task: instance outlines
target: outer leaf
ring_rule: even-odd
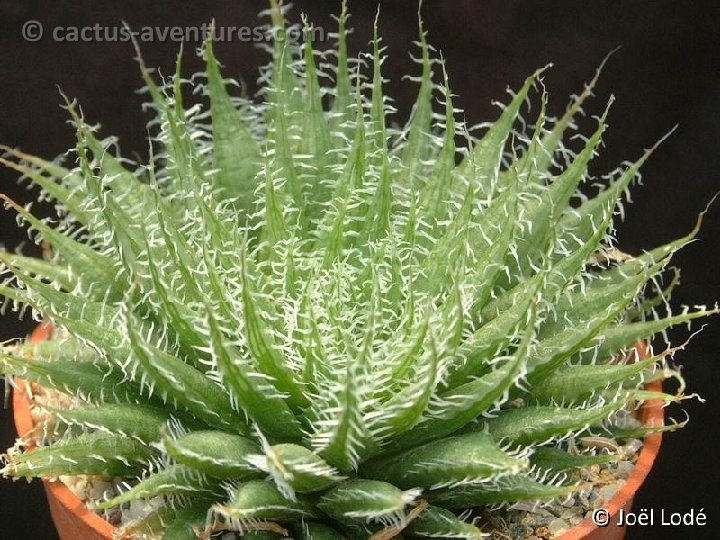
[[[329,465],[319,456],[303,446],[292,444],[278,444],[267,449],[262,467],[270,472],[278,485],[283,484],[289,486],[292,491],[299,493],[309,493],[326,490],[344,478],[337,470]]]
[[[170,412],[165,409],[154,408],[143,405],[129,404],[104,404],[98,407],[94,407],[78,409],[59,409],[51,407],[44,407],[68,425],[80,425],[95,429],[99,432],[122,435],[136,438],[142,442],[151,443],[160,441],[162,430],[171,418]]]
[[[167,437],[163,440],[164,446],[168,454],[178,462],[213,477],[223,479],[242,479],[258,475],[258,471],[246,459],[251,455],[257,453],[259,449],[257,444],[247,438],[220,431],[206,431],[195,431],[177,438]]]
[[[12,374],[23,379],[35,382],[44,386],[56,389],[67,394],[80,397],[84,401],[109,403],[149,403],[160,404],[157,400],[143,396],[140,388],[128,380],[118,368],[93,362],[68,360],[56,360],[47,362],[38,360],[30,360],[12,355],[0,354],[0,367],[3,373]]]
[[[436,504],[451,509],[460,509],[475,506],[506,503],[513,501],[550,499],[563,496],[575,490],[575,486],[559,486],[543,483],[522,475],[501,477],[494,485],[462,486],[443,491],[430,493],[427,497],[432,504]]]
[[[503,410],[496,417],[485,420],[482,426],[497,440],[508,440],[518,445],[530,445],[543,443],[583,429],[606,418],[613,412],[624,406],[625,401],[615,401],[604,405],[580,409],[545,406],[529,406],[520,408]]]
[[[523,283],[519,284],[486,305],[481,312],[482,320],[489,321],[510,308],[533,288],[537,286],[537,280],[541,280],[543,299],[549,302],[554,302],[559,294],[584,266],[589,258],[598,248],[606,233],[611,221],[614,206],[614,202],[604,206],[603,220],[599,226],[592,228],[592,234],[585,238],[585,242],[572,253],[564,258],[547,271],[539,273]]]
[[[374,521],[389,518],[402,512],[406,506],[414,501],[418,493],[417,491],[403,491],[386,482],[359,479],[345,481],[322,496],[317,505],[320,509],[341,522],[346,520],[355,521]]]
[[[213,142],[215,164],[218,169],[215,179],[218,188],[225,192],[223,196],[237,198],[235,204],[246,215],[250,213],[254,202],[255,177],[259,169],[260,152],[257,143],[252,136],[241,115],[232,102],[225,88],[225,84],[220,73],[219,64],[213,53],[213,40],[209,39],[205,45],[207,65],[208,85],[212,118]]]
[[[481,540],[486,537],[479,528],[472,524],[464,521],[456,516],[451,512],[443,508],[432,506],[425,510],[404,529],[403,533],[413,537],[428,538],[459,538],[471,540]]]
[[[460,173],[471,178],[480,188],[480,192],[488,196],[493,194],[496,186],[500,165],[501,158],[506,141],[512,130],[512,126],[516,119],[520,108],[539,73],[539,71],[532,76],[527,78],[519,91],[513,98],[511,102],[503,111],[499,119],[495,121],[483,136],[475,145],[471,152],[460,165]]]
[[[556,223],[568,205],[572,196],[585,176],[588,165],[601,141],[601,137],[606,127],[605,120],[609,110],[609,104],[599,121],[599,127],[570,165],[547,187],[542,189],[537,197],[529,197],[519,212],[527,226],[516,228],[521,232],[512,253],[512,262],[508,256],[508,264],[516,263],[512,277],[508,281],[508,285],[513,285],[535,265],[541,260],[554,236]],[[534,150],[532,163],[524,165],[534,167],[536,156],[543,151]],[[533,144],[539,141],[540,135],[537,131],[533,139]],[[530,176],[532,171],[522,171]],[[528,154],[534,149],[530,148]]]
[[[572,454],[557,448],[551,448],[541,447],[536,449],[530,459],[532,464],[542,470],[548,470],[559,471],[587,467],[594,464],[605,464],[614,462],[620,459],[620,455],[606,454],[599,454],[595,455],[587,454]]]
[[[104,298],[110,301],[120,299],[126,287],[122,274],[119,274],[117,264],[107,257],[103,256],[86,245],[55,230],[50,227],[4,195],[0,193],[0,198],[20,214],[25,221],[40,234],[43,239],[49,242],[78,277],[83,290],[93,297],[98,298]]]
[[[71,274],[67,266],[47,261],[33,257],[26,257],[16,254],[0,251],[0,261],[9,267],[17,268],[20,273],[33,276],[39,279],[45,279],[51,282],[58,284],[66,290],[72,290],[77,283],[77,278]]]
[[[581,355],[582,360],[589,362],[594,358],[604,359],[631,347],[639,340],[646,340],[658,333],[662,332],[671,327],[697,319],[707,317],[711,315],[720,314],[720,308],[716,307],[712,309],[699,309],[695,311],[653,320],[623,324],[609,327],[599,334],[595,339],[594,347]]]
[[[56,172],[61,175],[59,178],[49,178],[30,167],[0,158],[0,164],[19,172],[31,180],[49,195],[54,200],[62,204],[65,210],[71,214],[73,218],[86,225],[90,220],[88,213],[83,209],[81,199],[63,184],[72,184],[80,181],[79,177],[75,178],[75,182],[66,178],[72,174],[66,169],[56,166],[58,170]],[[49,172],[47,168],[49,164],[43,160],[37,159],[45,165],[41,167]],[[6,148],[0,145],[0,149]]]
[[[194,497],[202,493],[211,494],[219,491],[219,483],[210,479],[200,472],[192,468],[181,464],[173,465],[142,480],[127,491],[107,501],[103,501],[95,504],[95,508],[100,509],[112,508],[137,499],[149,499],[164,495],[178,495],[189,494]]]
[[[626,364],[582,365],[572,366],[556,371],[543,380],[532,386],[531,393],[533,397],[544,403],[554,402],[559,403],[574,403],[581,402],[599,391],[630,379],[656,364],[667,352],[642,361]]]
[[[9,456],[8,462],[1,472],[4,476],[23,477],[56,477],[60,475],[71,475],[86,474],[108,476],[130,476],[142,470],[148,460],[157,454],[155,450],[134,439],[120,435],[90,434],[76,437],[68,441],[59,442],[51,446],[36,448],[34,451],[15,456]]]
[[[642,156],[628,167],[619,177],[597,196],[584,202],[578,209],[568,209],[558,225],[557,245],[574,246],[579,242],[594,236],[594,231],[598,230],[598,224],[604,221],[608,205],[614,207],[630,184],[636,177],[641,167],[662,142],[662,139],[652,147],[644,152]],[[606,225],[600,225],[599,229],[604,229]],[[556,258],[560,258],[565,255],[558,254]],[[565,249],[573,249],[569,247]]]
[[[483,433],[470,433],[463,435],[441,439],[388,458],[378,458],[363,465],[361,472],[371,478],[387,480],[401,488],[420,487],[427,488],[468,483],[479,482],[500,474],[517,473],[528,467],[526,460],[511,456],[502,451],[490,435]]]
[[[231,490],[230,501],[226,504],[217,504],[213,506],[214,511],[219,514],[242,522],[252,520],[287,520],[313,516],[313,512],[307,503],[290,500],[284,497],[272,483],[261,481],[251,481],[239,485],[236,489]]]
[[[332,157],[327,154],[331,147],[330,133],[323,107],[321,89],[315,61],[315,52],[312,46],[312,26],[304,19],[305,42],[303,46],[305,78],[305,92],[303,122],[301,149],[302,153],[311,156],[311,174],[320,179],[329,172],[327,168]],[[315,186],[314,201],[324,201],[329,186],[324,182],[320,182]]]
[[[409,168],[408,175],[411,184],[423,159],[427,159],[430,149],[430,141],[429,136],[432,126],[433,85],[432,80],[432,68],[429,48],[426,38],[426,32],[423,27],[422,20],[418,16],[419,36],[422,58],[422,73],[420,81],[420,86],[417,98],[412,110],[407,129],[407,141],[403,148],[401,159],[405,167]]]
[[[208,511],[208,506],[196,503],[194,504],[174,509],[174,515],[166,521],[169,522],[161,540],[196,540],[197,536],[196,531],[202,528],[205,524]]]
[[[179,359],[162,350],[152,346],[139,333],[131,322],[128,329],[134,359],[143,371],[143,378],[159,391],[164,397],[177,403],[198,419],[205,421],[211,426],[232,430],[241,433],[248,433],[247,423],[233,410],[229,395],[200,372]]]
[[[338,18],[338,37],[336,79],[336,86],[334,100],[332,105],[331,118],[331,132],[335,134],[342,129],[342,125],[353,117],[349,113],[352,101],[351,96],[351,85],[348,64],[347,36],[348,34],[347,23],[348,19],[347,2],[343,0],[340,15]]]
[[[594,75],[590,82],[584,85],[583,91],[576,97],[573,97],[565,112],[543,139],[542,144],[543,152],[539,152],[535,159],[536,161],[536,167],[538,171],[546,171],[552,163],[553,155],[561,144],[563,136],[567,130],[573,126],[573,120],[578,113],[582,111],[582,106],[586,99],[593,95],[592,92],[599,78],[601,72],[606,62],[614,51],[611,51],[603,60],[596,70]]]

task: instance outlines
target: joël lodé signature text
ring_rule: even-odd
[[[672,512],[665,509],[643,508],[636,512],[629,512],[621,508],[616,518],[615,524],[620,527],[625,526],[632,527],[661,526],[705,526],[707,523],[707,516],[704,512],[704,507],[698,510],[694,508],[684,512]],[[594,523],[600,527],[604,527],[610,525],[611,517],[606,509],[602,508],[594,511],[592,518]]]
[[[655,525],[666,526],[704,526],[707,522],[707,517],[703,509],[691,509],[685,512],[671,512],[664,509],[642,509],[637,512],[627,512],[622,509],[619,512],[617,520],[618,526],[651,526]]]

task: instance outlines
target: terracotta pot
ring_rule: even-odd
[[[633,472],[623,486],[603,508],[607,510],[608,526],[601,528],[596,526],[590,518],[586,518],[577,526],[554,540],[621,540],[625,535],[625,528],[615,526],[620,509],[630,510],[634,496],[652,467],[661,443],[661,432],[645,437],[644,444]],[[116,529],[101,517],[86,508],[83,502],[77,497],[60,481],[53,482],[43,480],[52,517],[61,540],[111,540]],[[30,410],[30,401],[23,381],[17,381],[17,389],[14,393],[13,400],[15,423],[19,436],[23,436],[32,430],[33,426]],[[661,400],[650,400],[644,404],[640,412],[641,418],[646,425],[653,426],[662,425],[665,416]],[[40,341],[49,337],[51,330],[50,324],[42,323],[32,334],[31,341]],[[638,344],[641,359],[648,356],[648,348],[643,344]],[[661,391],[660,381],[648,385],[648,390]]]

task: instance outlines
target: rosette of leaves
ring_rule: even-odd
[[[673,253],[694,238],[697,228],[683,238],[633,257],[614,248],[613,225],[627,191],[654,147],[612,173],[594,197],[578,196],[606,127],[607,109],[575,153],[565,146],[591,83],[559,119],[547,118],[540,71],[529,77],[494,122],[475,132],[460,122],[443,66],[419,29],[419,96],[405,127],[390,127],[391,104],[383,93],[383,51],[376,30],[371,52],[354,58],[347,52],[347,10],[338,17],[337,48],[320,54],[310,41],[289,42],[282,6],[271,6],[272,62],[262,70],[259,97],[233,97],[208,40],[202,49],[207,71],[189,81],[180,74],[158,82],[139,59],[154,116],[148,163],[136,163],[120,156],[114,139],[100,139],[73,102],[66,103],[78,136],[70,168],[5,147],[2,163],[17,170],[57,204],[60,221],[42,220],[4,196],[5,203],[53,253],[46,261],[2,252],[5,276],[0,292],[15,309],[27,308],[59,329],[58,338],[33,346],[6,347],[0,359],[3,372],[72,395],[80,406],[51,410],[61,426],[35,451],[8,453],[3,474],[12,478],[87,474],[125,479],[125,491],[94,506],[106,509],[160,496],[165,503],[122,530],[141,538],[186,539],[234,530],[249,538],[482,537],[467,509],[562,496],[582,487],[565,471],[613,458],[569,452],[567,440],[584,432],[622,439],[669,427],[622,427],[613,421],[617,413],[650,398],[679,398],[642,390],[645,382],[672,374],[663,354],[635,362],[634,344],[676,325],[717,312],[703,308],[664,315],[668,292],[659,283]],[[539,113],[529,125],[519,115],[524,103],[539,93]]]

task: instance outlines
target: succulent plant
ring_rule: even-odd
[[[546,118],[542,70],[529,77],[493,123],[472,131],[460,121],[442,64],[419,31],[419,95],[406,127],[390,127],[381,71],[384,51],[375,30],[372,52],[352,59],[347,50],[347,11],[340,14],[336,50],[319,53],[308,39],[300,45],[285,39],[284,9],[272,4],[272,62],[262,70],[259,98],[231,97],[209,39],[201,51],[208,65],[202,77],[182,79],[179,57],[176,75],[158,83],[137,54],[155,118],[148,163],[136,163],[119,156],[114,139],[99,139],[74,102],[66,103],[78,136],[71,168],[6,148],[2,163],[15,169],[57,203],[59,222],[41,220],[3,195],[5,203],[53,253],[45,261],[4,252],[5,279],[0,292],[14,309],[28,308],[57,327],[57,338],[40,344],[5,347],[0,360],[2,372],[72,395],[72,407],[48,409],[58,420],[46,444],[30,452],[8,451],[3,475],[15,478],[86,474],[125,479],[126,491],[94,505],[101,510],[159,496],[166,502],[130,527],[139,536],[185,539],[233,529],[248,537],[339,538],[446,537],[481,538],[481,530],[467,518],[467,509],[562,496],[582,487],[560,471],[606,461],[608,456],[571,453],[566,441],[584,431],[621,439],[675,427],[621,426],[616,415],[652,397],[671,401],[679,396],[644,391],[646,381],[676,375],[665,358],[674,348],[640,361],[633,347],[672,326],[717,312],[703,307],[671,315],[661,281],[673,253],[692,240],[698,228],[678,240],[633,257],[616,250],[612,228],[627,191],[655,147],[613,172],[593,197],[580,194],[590,162],[600,146],[610,104],[576,153],[563,144],[593,84],[586,86],[559,119]],[[520,115],[521,106],[537,91],[540,111],[528,128]],[[188,86],[202,97],[187,104]]]

